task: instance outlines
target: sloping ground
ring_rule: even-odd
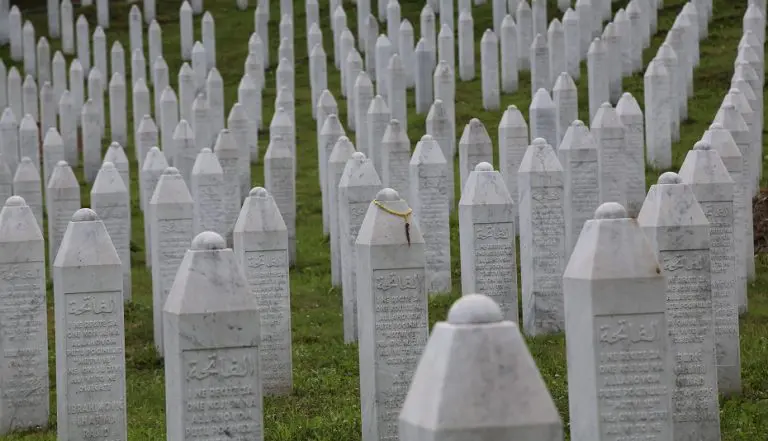
[[[320,191],[318,186],[315,123],[311,117],[304,8],[304,1],[295,0],[294,13],[296,76],[296,112],[299,168],[297,178],[298,262],[291,274],[295,393],[289,397],[265,400],[265,436],[270,441],[293,440],[352,441],[360,439],[357,347],[342,344],[341,291],[330,286],[328,241],[322,237]],[[155,356],[152,341],[151,281],[145,263],[142,218],[135,198],[133,204],[132,254],[134,303],[126,307],[126,343],[129,440],[165,440],[164,370],[161,361]],[[750,313],[741,320],[743,396],[721,401],[723,440],[765,440],[768,427],[768,259],[765,254],[756,258],[758,277],[750,286]],[[681,165],[686,152],[705,131],[728,88],[747,1],[716,0],[708,39],[701,43],[701,63],[695,73],[695,95],[689,103],[689,120],[682,125],[681,141],[673,147],[674,171]],[[206,0],[205,5],[215,17],[217,33],[217,65],[224,79],[227,112],[237,97],[236,91],[247,52],[247,40],[253,29],[253,9],[243,13],[235,9],[235,0]],[[557,336],[528,339],[529,346],[557,404],[567,428],[568,408],[564,338]],[[457,82],[456,103],[458,128],[474,116],[482,120],[495,143],[501,111],[488,112],[481,109],[479,63],[475,81]],[[176,88],[176,73],[181,65],[179,49],[178,2],[158,0],[157,18],[163,29],[164,55],[171,71],[170,82]],[[430,323],[444,319],[449,305],[460,295],[458,224],[454,217],[451,230],[454,285],[452,295],[430,299]],[[328,3],[322,0],[320,14],[328,60],[329,86],[339,102],[340,120],[346,122],[346,103],[339,95],[339,74],[332,66],[332,47]],[[652,58],[683,4],[683,0],[666,0],[659,18],[659,31],[643,56],[646,63]],[[110,46],[116,38],[128,49],[127,3],[111,2],[112,25],[107,34]],[[502,96],[502,108],[515,103],[526,116],[530,102],[529,74],[522,72],[518,93]],[[473,9],[478,61],[480,35],[491,26],[491,2]],[[413,91],[409,91],[409,136],[413,144],[424,134],[424,115],[414,114]],[[0,437],[0,441],[55,441],[55,419],[52,415],[50,431]],[[263,97],[265,121],[272,116],[274,97],[274,63],[267,72],[267,86]],[[419,13],[424,2],[401,0],[402,16],[410,20],[419,36]],[[272,0],[270,54],[277,54],[279,2]],[[643,104],[642,74],[624,79],[624,87]],[[580,118],[587,119],[586,69],[583,65],[579,88]],[[46,32],[45,17],[38,8],[30,15],[39,36]],[[135,155],[130,141],[127,154],[132,161],[132,197],[138,196]],[[260,164],[252,168],[253,185],[263,185],[263,171]],[[349,27],[355,30],[354,4],[346,0]],[[76,9],[86,15],[94,31],[95,8]],[[647,185],[654,183],[662,170],[647,170]],[[89,203],[89,188],[81,182],[84,206]],[[267,132],[260,133],[261,152],[266,151]],[[554,0],[547,5],[551,16],[558,13]],[[51,385],[55,382],[53,356],[51,351]],[[53,335],[53,310],[49,310],[51,339]],[[0,56],[8,60],[8,48],[0,48]],[[55,395],[51,406],[55,412]],[[51,47],[58,49],[58,40]]]

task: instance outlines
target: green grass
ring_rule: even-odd
[[[329,242],[322,234],[320,191],[318,186],[315,123],[311,117],[304,8],[302,0],[294,3],[297,146],[298,152],[297,213],[298,261],[291,274],[294,378],[294,393],[287,397],[265,399],[265,435],[268,440],[356,440],[360,438],[359,390],[356,346],[342,343],[341,290],[330,285]],[[145,266],[143,228],[138,202],[138,189],[134,147],[131,141],[127,147],[131,161],[133,229],[132,252],[134,302],[126,307],[126,348],[129,436],[130,440],[157,440],[165,438],[163,366],[152,346],[151,277]],[[768,303],[768,257],[761,255],[756,258],[757,278],[750,286],[750,313],[741,319],[743,395],[720,401],[723,440],[762,440],[768,432]],[[682,124],[681,141],[673,146],[674,170],[678,169],[687,151],[707,128],[728,88],[746,2],[716,0],[708,39],[701,43],[701,63],[695,73],[695,94],[689,102],[689,119]],[[253,7],[246,12],[236,11],[234,0],[207,1],[205,5],[215,17],[217,34],[217,65],[225,81],[226,112],[236,99],[236,91],[247,52],[247,40],[254,27]],[[527,340],[567,428],[568,414],[564,337],[546,336]],[[474,82],[457,82],[456,115],[459,130],[471,117],[482,119],[495,142],[501,111],[483,111],[481,103],[479,70]],[[176,73],[180,67],[178,2],[157,1],[157,18],[163,28],[164,56],[170,68],[172,85],[176,88]],[[451,230],[454,285],[451,295],[430,298],[430,324],[445,318],[448,307],[460,294],[460,278],[457,222],[454,216]],[[329,86],[338,100],[341,120],[346,122],[346,103],[340,98],[339,75],[333,67],[328,2],[322,2],[320,14],[328,60]],[[667,0],[659,18],[659,30],[643,58],[649,62],[683,4],[683,0]],[[128,51],[127,4],[111,3],[112,26],[107,33],[109,44],[118,38]],[[522,73],[518,93],[502,96],[502,108],[515,103],[526,116],[530,100],[530,81],[527,73]],[[0,441],[51,441],[55,439],[55,415],[51,416],[51,430],[0,437]],[[267,86],[263,95],[265,124],[271,119],[275,94],[274,61],[266,73]],[[413,91],[409,91],[409,135],[413,144],[424,134],[424,115],[414,114]],[[475,37],[478,44],[483,31],[492,26],[490,2],[474,9]],[[35,11],[28,14],[41,36],[47,28],[41,0],[21,2],[22,8],[35,7]],[[419,36],[419,13],[424,1],[402,1],[402,16],[410,20]],[[272,0],[270,55],[276,57],[279,1]],[[624,87],[643,104],[642,74],[624,79]],[[587,119],[586,69],[583,65],[578,97],[581,118]],[[263,168],[254,164],[252,171],[253,185],[263,185]],[[96,23],[94,7],[75,9],[88,16],[92,32]],[[346,0],[349,27],[355,28],[354,6]],[[84,206],[89,205],[89,189],[81,179]],[[647,170],[649,186],[663,170]],[[51,385],[55,378],[54,352],[50,353]],[[261,155],[266,149],[267,132],[260,133]],[[51,342],[53,342],[53,310],[49,309]],[[550,16],[558,12],[553,1],[549,1]],[[7,47],[0,49],[3,60],[9,60]],[[55,414],[55,392],[52,388],[51,407]],[[199,40],[199,16],[195,32]],[[104,147],[108,146],[109,134],[105,136]],[[54,51],[60,42],[52,41]]]

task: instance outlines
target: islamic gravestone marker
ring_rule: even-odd
[[[73,214],[81,208],[80,186],[70,166],[64,161],[59,161],[53,171],[46,190],[46,202],[48,225],[48,238],[49,260],[54,261],[57,252],[61,241]]]
[[[123,272],[121,262],[104,225],[93,210],[84,207],[75,213],[65,233],[53,266],[55,323],[56,329],[57,438],[63,440],[105,439],[120,441],[127,441],[126,413],[123,296]]]
[[[462,294],[481,293],[494,299],[500,306],[507,320],[518,322],[517,299],[517,271],[515,237],[516,233],[515,220],[515,206],[500,173],[496,172],[489,163],[484,162],[477,165],[467,179],[459,204],[459,227],[461,256]]]
[[[425,244],[419,228],[409,217],[410,208],[395,190],[381,189],[370,204],[357,237],[356,248],[360,375],[363,441],[397,440],[398,426],[397,418],[428,335],[427,298],[425,279]]]
[[[273,199],[264,188],[256,187],[250,191],[249,196],[245,200],[234,228],[234,251],[243,269],[251,293],[257,299],[260,311],[261,337],[259,352],[263,391],[265,395],[288,395],[292,390],[291,326],[288,251],[288,237],[287,228]]]
[[[20,196],[13,196],[7,199],[0,215],[0,320],[2,332],[0,342],[3,349],[0,359],[0,375],[3,385],[3,393],[0,399],[0,433],[6,434],[12,431],[44,427],[48,424],[49,406],[47,320],[46,306],[45,247],[42,233],[31,210]]]
[[[614,202],[601,204],[595,213],[595,219],[587,221],[577,242],[563,277],[569,397],[580,397],[570,401],[571,437],[575,440],[617,441],[632,437],[652,441],[672,440],[672,411],[671,404],[672,364],[667,355],[666,282],[654,252],[636,221],[629,218],[623,206]]]
[[[186,252],[163,309],[165,352],[167,437],[174,440],[221,439],[227,438],[259,441],[263,439],[261,377],[259,364],[260,324],[258,301],[248,289],[248,284],[232,250],[226,247],[224,239],[214,232],[202,232],[192,242],[191,249]]]

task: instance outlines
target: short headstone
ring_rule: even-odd
[[[264,373],[261,378],[264,395],[282,395],[289,394],[292,388],[291,322],[290,305],[290,291],[288,255],[288,238],[287,229],[274,200],[264,188],[256,187],[251,190],[242,207],[234,231],[234,253],[244,271],[251,295],[256,298],[259,307],[261,328],[260,332],[259,353],[260,361],[259,370]]]
[[[213,232],[205,232],[194,238],[184,257],[162,310],[163,329],[164,333],[165,382],[167,426],[167,439],[189,439],[193,431],[200,430],[212,437],[229,437],[234,430],[242,437],[254,440],[263,440],[263,419],[262,370],[264,366],[260,362],[261,343],[264,337],[261,333],[262,324],[267,318],[260,314],[259,301],[252,293],[244,273],[232,249],[226,247],[225,239]],[[200,394],[208,390],[228,391],[232,398],[218,399],[221,415],[238,415],[237,430],[231,421],[211,417],[206,405]]]
[[[123,280],[121,261],[104,224],[93,210],[84,207],[73,215],[65,233],[53,266],[53,274],[56,340],[57,437],[61,439],[87,439],[94,431],[111,440],[127,440],[124,320],[122,288]],[[110,354],[99,363],[86,370],[74,368],[87,363],[94,357],[93,353]],[[78,425],[85,420],[95,424]],[[92,332],[101,337],[91,339]]]
[[[515,204],[505,185],[503,177],[487,162],[480,162],[468,176],[459,203],[459,230],[461,255],[462,295],[481,293],[491,298],[499,304],[505,318],[518,324],[517,273],[515,236],[516,234],[516,211]]]
[[[74,36],[74,31],[73,8],[71,0],[62,0],[60,9],[61,17],[61,38],[62,50],[65,54],[70,55],[74,54],[75,41]]]
[[[339,226],[339,183],[345,167],[347,163],[355,152],[355,147],[346,136],[340,136],[334,146],[328,159],[327,166],[327,180],[325,193],[327,194],[328,201],[329,223],[331,250],[331,281],[334,286],[342,287],[341,248]]]
[[[187,120],[181,119],[177,125],[173,133],[174,151],[175,156],[172,161],[174,165],[178,170],[186,183],[190,183],[190,174],[195,162],[198,150],[194,137],[194,132]]]
[[[44,37],[40,37],[36,46],[37,78],[40,85],[52,81],[51,74],[51,63],[50,46],[47,39]],[[98,54],[94,53],[94,57]]]
[[[382,187],[379,177],[370,159],[360,152],[355,152],[347,162],[340,178],[338,190],[339,232],[341,256],[342,274],[343,326],[345,343],[350,343],[358,340],[358,296],[357,286],[358,282],[356,265],[357,255],[356,242],[359,230],[371,202]]]
[[[180,41],[181,59],[187,61],[191,61],[192,49],[194,42],[194,29],[192,8],[188,1],[184,0],[179,10],[179,21]]]
[[[732,180],[719,155],[708,143],[699,141],[694,145],[694,149],[688,152],[679,173],[684,183],[690,185],[695,196],[706,216],[710,227],[710,252],[712,297],[715,327],[715,351],[717,358],[717,379],[718,391],[725,395],[739,394],[741,390],[741,382],[738,311],[739,299],[739,292],[737,288],[738,272],[734,239],[734,194],[736,183]]]
[[[409,200],[413,208],[414,218],[418,223],[425,241],[426,277],[427,293],[447,293],[451,291],[450,224],[449,219],[451,198],[449,196],[452,192],[448,185],[448,168],[440,147],[431,135],[424,135],[417,144],[409,164],[410,185]]]
[[[104,224],[121,262],[123,271],[123,302],[131,302],[131,267],[130,250],[131,228],[130,203],[127,188],[117,168],[110,162],[105,162],[99,171],[90,193],[91,208],[97,213]]]
[[[509,105],[504,113],[498,127],[499,157],[499,170],[504,180],[508,192],[516,198],[518,193],[518,180],[517,175],[524,156],[529,146],[529,134],[528,125],[519,109],[513,105]]]
[[[530,130],[530,136],[531,142],[537,138],[543,138],[551,146],[557,145],[557,112],[555,104],[546,89],[540,87],[534,95],[529,108]]]
[[[487,110],[494,110],[499,108],[500,104],[499,60],[499,50],[498,39],[492,30],[487,29],[481,39],[481,82],[483,101],[483,108]]]
[[[454,191],[454,146],[455,140],[453,123],[442,100],[436,99],[430,109],[425,122],[426,130],[426,134],[431,136],[441,149],[444,158],[446,162],[446,189],[449,199],[449,209],[453,211],[455,198]]]
[[[64,161],[59,161],[53,170],[50,178],[47,182],[46,193],[46,204],[48,231],[48,256],[50,261],[54,260],[65,232],[73,214],[81,208],[81,200],[79,184],[70,166]],[[4,164],[0,164],[0,179],[4,178],[2,168]]]
[[[133,54],[138,48],[143,54],[143,27],[141,10],[134,3],[129,12],[129,31],[130,53]]]
[[[155,346],[159,353],[163,353],[163,328],[162,307],[165,303],[185,253],[189,247],[193,236],[193,209],[194,203],[187,187],[177,169],[169,166],[163,173],[158,181],[157,186],[149,202],[150,242],[152,251],[151,256],[152,279],[153,333]]]
[[[382,185],[393,189],[407,198],[410,192],[409,170],[409,166],[411,155],[411,144],[406,131],[402,124],[396,119],[392,119],[385,130],[381,143],[382,175]]]
[[[163,152],[155,146],[148,150],[139,173],[141,198],[147,205],[153,196],[160,178],[168,167],[168,162]],[[150,269],[154,261],[152,255],[153,251],[151,230],[152,224],[149,217],[151,215],[145,211],[145,217],[148,220],[143,223],[144,227],[145,261],[146,266]]]
[[[667,284],[654,251],[636,221],[628,217],[627,211],[618,203],[603,203],[595,212],[595,219],[587,221],[563,275],[563,281],[569,386],[569,395],[574,396],[587,390],[590,398],[570,401],[570,420],[584,423],[571,426],[573,439],[609,439],[618,437],[617,433],[657,440],[671,440],[673,413],[671,406],[673,375],[673,365],[667,353],[669,342],[665,313]],[[643,419],[620,419],[627,408],[642,408],[650,397],[654,397],[653,410]],[[630,380],[634,394],[625,395]],[[627,366],[635,367],[628,373]]]
[[[584,223],[592,218],[599,204],[598,144],[586,125],[580,119],[572,122],[558,148],[558,157],[563,169],[564,199],[563,204],[565,224],[566,258],[569,259],[582,230]]]
[[[113,74],[118,71],[124,78],[126,77],[125,60],[125,55],[124,50],[122,45],[119,41],[115,41],[112,46],[110,52],[110,63],[112,75]]]
[[[367,146],[367,151],[359,150],[368,155],[374,166],[379,176],[383,175],[382,160],[382,149],[381,142],[387,127],[391,119],[390,111],[383,97],[377,94],[371,102],[367,112],[368,118],[368,126],[369,134]]]
[[[470,10],[461,10],[459,15],[458,24],[458,52],[459,78],[463,81],[470,81],[474,79],[475,75],[475,53],[474,30],[474,22]]]
[[[212,231],[226,237],[227,231],[227,218],[224,211],[225,193],[223,170],[216,155],[208,148],[202,148],[198,154],[190,176],[190,190],[194,203],[194,230],[196,235],[206,231]]]
[[[76,167],[79,163],[78,146],[77,122],[79,115],[74,112],[71,94],[65,90],[59,103],[59,130],[64,142],[65,159],[69,163],[75,164]],[[0,120],[0,127],[2,127],[2,120]]]
[[[539,89],[550,90],[552,85],[550,81],[550,68],[549,64],[550,58],[547,40],[545,35],[541,34],[537,34],[534,38],[529,48],[529,54],[531,77],[531,95],[534,96]]]
[[[358,135],[356,140],[358,149],[362,151],[369,151],[367,147],[369,139],[368,117],[367,113],[374,95],[374,87],[367,72],[362,71],[358,76],[353,87],[353,99],[355,116],[356,132]]]
[[[627,195],[627,210],[633,218],[639,211],[645,197],[645,172],[644,149],[645,145],[644,134],[644,119],[642,111],[634,97],[630,93],[624,92],[617,105],[615,110],[625,128],[625,143],[626,153],[625,157],[626,163],[623,167],[622,175],[625,182]]]
[[[459,148],[460,186],[462,193],[462,198],[466,183],[471,171],[473,171],[477,165],[483,162],[493,163],[493,147],[492,142],[484,125],[479,119],[473,117],[465,127],[459,142]]]
[[[35,29],[30,21],[25,21],[22,31],[23,57],[23,66],[25,75],[30,75],[36,78],[37,74],[36,45]]]
[[[608,74],[610,67],[607,62],[607,52],[604,42],[599,38],[595,38],[589,47],[587,55],[588,91],[589,113],[590,120],[596,119],[596,116],[601,105],[609,100],[609,87]]]
[[[671,78],[669,72],[662,62],[654,59],[649,64],[644,76],[645,132],[647,163],[655,169],[666,169],[672,166],[672,155],[671,146],[672,142],[670,118],[671,113],[677,113],[671,98]]]
[[[27,75],[22,86],[22,101],[23,113],[20,115],[30,115],[35,122],[39,121],[39,101],[37,84],[31,75]]]
[[[295,158],[288,143],[279,136],[271,139],[264,157],[264,177],[265,187],[272,195],[288,228],[288,239],[289,261],[292,267],[296,261],[296,201]]]
[[[397,417],[428,336],[428,312],[425,271],[425,243],[418,226],[406,216],[412,210],[396,191],[384,188],[370,205],[360,228],[356,244],[356,251],[359,339],[359,355],[361,379],[362,439],[368,441],[383,439],[397,439]],[[406,213],[405,218],[391,213]]]
[[[559,149],[559,145],[572,122],[578,118],[578,91],[572,78],[567,72],[563,71],[559,75],[555,81],[552,93],[552,99],[555,107],[556,119],[556,134],[557,146],[552,146]]]
[[[96,107],[92,100],[90,98],[83,106],[81,115],[82,137],[83,163],[83,168],[84,176],[87,182],[92,183],[96,176],[101,165],[102,132],[99,121],[99,115]]]
[[[687,439],[715,440],[720,438],[720,421],[718,403],[717,376],[711,282],[710,255],[710,225],[691,188],[676,173],[668,172],[661,175],[657,184],[651,187],[637,219],[657,255],[667,282],[666,309],[669,345],[668,356],[675,368],[672,391],[673,417],[673,432],[676,439]],[[694,420],[690,415],[698,415]]]
[[[566,261],[566,253],[563,170],[553,148],[543,138],[536,138],[527,150],[521,164],[518,174],[518,186],[522,307],[523,328],[528,335],[534,335],[556,333],[564,330],[564,313],[563,306],[562,275]]]
[[[107,61],[107,43],[106,36],[103,29],[99,26],[97,26],[92,36],[93,44],[93,54],[94,62],[93,67],[97,69],[101,75],[103,80],[101,88],[106,89],[106,82],[109,77],[109,73]]]
[[[0,413],[0,433],[7,434],[11,432],[47,427],[49,415],[49,392],[46,296],[45,246],[42,232],[30,208],[19,195],[7,198],[0,214],[0,263],[4,275],[0,296],[4,303],[13,304],[14,308],[4,309],[0,316],[6,329],[2,337],[3,353],[2,362],[9,370],[4,373],[3,380],[8,396],[3,401]]]
[[[467,436],[474,439],[523,439],[534,434],[541,441],[557,441],[563,438],[562,423],[555,404],[516,324],[504,319],[501,309],[492,299],[479,294],[468,294],[456,301],[449,311],[447,321],[436,324],[415,372],[399,418],[399,440],[414,441],[427,437],[437,440],[449,439],[454,436]],[[486,363],[484,356],[493,352],[495,363]],[[513,398],[525,396],[524,404]],[[431,417],[436,414],[444,415],[447,419]],[[430,394],[436,390],[444,391],[444,394]],[[463,397],[456,400],[451,397]]]
[[[37,124],[31,115],[27,114],[22,119],[19,125],[18,145],[20,157],[28,157],[32,160],[33,164],[40,164],[40,136]]]
[[[564,13],[562,21],[565,45],[565,61],[567,71],[572,78],[576,80],[580,79],[580,62],[582,58],[580,22],[580,18],[574,9],[569,8]]]
[[[607,101],[600,107],[592,121],[590,130],[598,146],[599,160],[599,196],[600,203],[619,201],[622,206],[626,205],[628,200],[627,179],[627,170],[629,158],[626,143],[626,133],[625,128],[615,110]]]

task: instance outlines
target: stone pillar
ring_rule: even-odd
[[[381,153],[382,185],[393,189],[407,198],[410,192],[409,170],[409,166],[411,155],[411,143],[405,128],[397,119],[392,119],[388,125],[382,138],[381,147]]]
[[[331,281],[333,286],[340,287],[342,286],[341,248],[339,226],[339,183],[345,167],[347,163],[355,152],[355,147],[346,136],[340,136],[334,146],[328,159],[327,166],[327,176],[326,191],[328,202],[328,207],[330,227],[331,257]]]
[[[518,57],[517,28],[512,15],[506,15],[501,23],[500,32],[501,66],[501,91],[505,93],[513,93],[517,91],[518,83]]]
[[[458,48],[459,78],[463,81],[470,81],[475,78],[474,32],[473,28],[474,24],[470,10],[461,10],[458,22]]]
[[[79,184],[70,166],[64,161],[59,161],[53,170],[46,189],[46,207],[48,223],[48,255],[50,261],[54,261],[68,224],[75,212],[81,208],[81,200]],[[0,187],[3,183],[4,174],[0,169]],[[10,180],[7,185],[10,191]],[[5,164],[0,164],[1,169]]]
[[[264,177],[265,187],[272,195],[288,228],[289,258],[290,264],[294,265],[296,261],[296,216],[295,159],[289,146],[282,137],[275,137],[270,142],[264,158]]]
[[[644,102],[646,110],[644,117],[647,161],[650,166],[656,169],[666,169],[672,166],[671,133],[670,115],[676,109],[671,106],[671,78],[669,72],[662,62],[654,59],[649,64],[644,76]]]
[[[554,84],[552,95],[553,102],[555,106],[556,120],[556,137],[557,145],[552,147],[558,149],[561,142],[572,122],[578,119],[578,91],[573,80],[567,72],[561,72]]]
[[[557,134],[556,130],[557,124],[557,114],[555,104],[546,89],[540,87],[534,95],[529,108],[530,130],[530,138],[531,142],[537,138],[543,138],[550,146],[557,145]]]
[[[500,106],[500,92],[499,69],[499,48],[498,39],[492,30],[487,29],[481,39],[481,70],[483,105],[484,110],[497,110]]]
[[[528,125],[519,109],[515,105],[510,105],[504,113],[499,124],[498,132],[499,152],[499,171],[503,177],[507,190],[516,200],[518,192],[517,186],[518,182],[517,175],[523,158],[529,145],[529,136]]]
[[[459,143],[460,188],[463,194],[467,179],[471,171],[474,170],[476,165],[482,162],[493,163],[493,147],[492,142],[483,123],[478,118],[473,118],[465,127]]]
[[[123,302],[130,302],[132,289],[130,248],[131,232],[130,201],[127,188],[117,168],[110,162],[104,162],[98,173],[91,190],[90,197],[92,209],[97,213],[104,224],[120,260],[123,271]]]

